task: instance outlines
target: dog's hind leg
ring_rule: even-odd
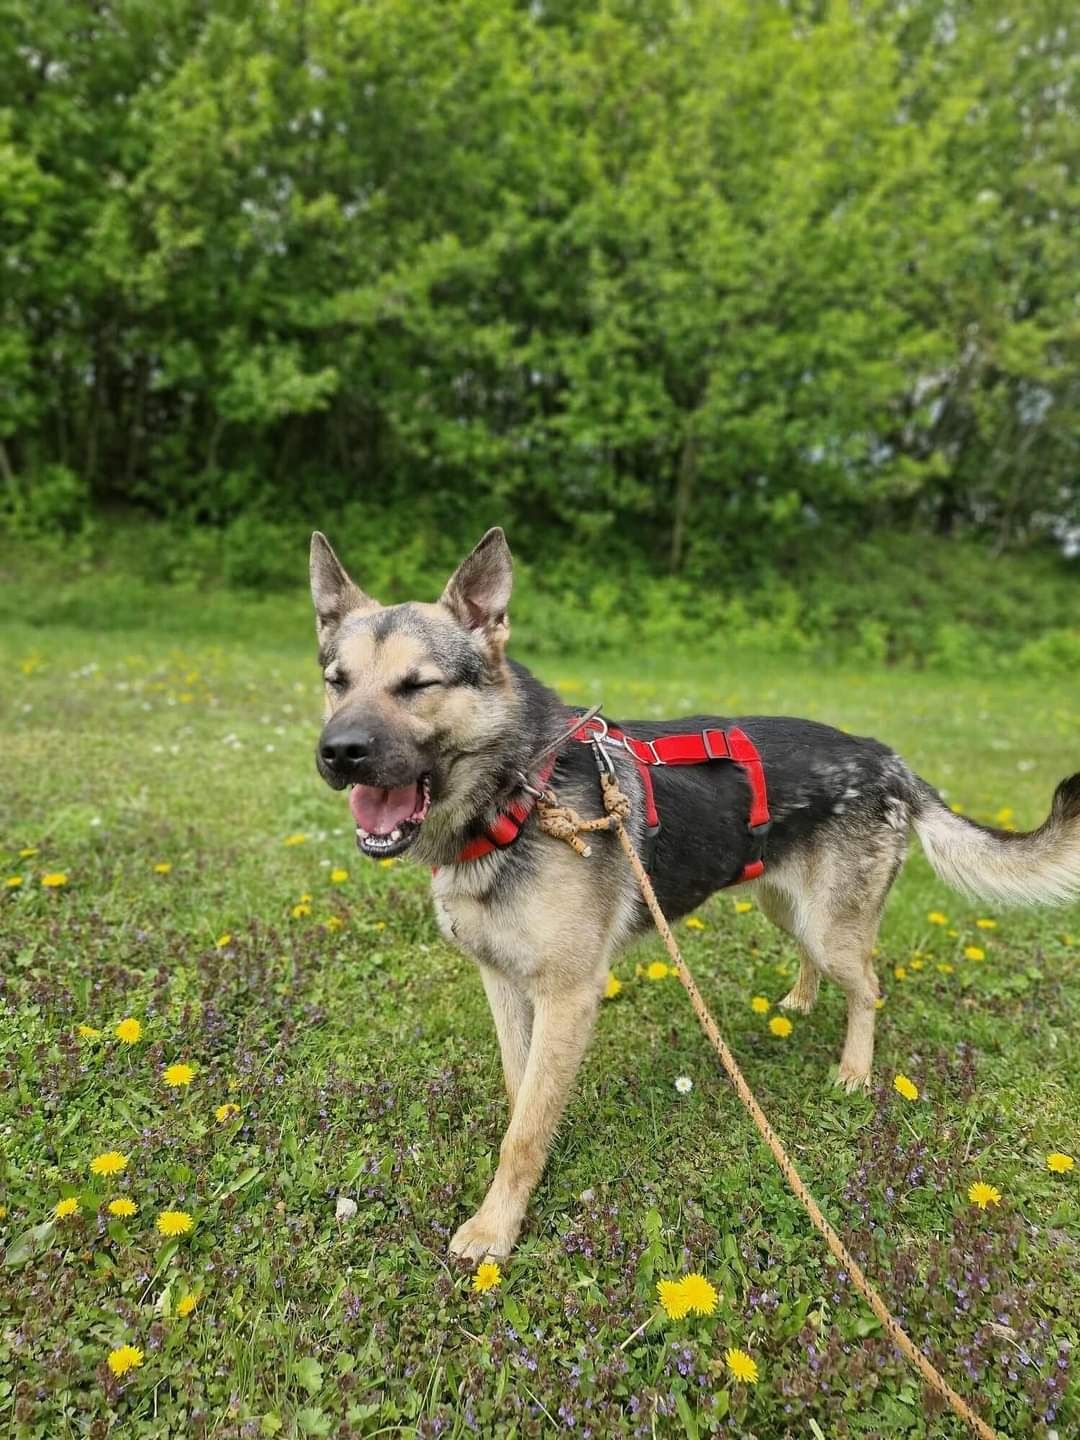
[[[878,985],[872,959],[872,951],[877,930],[878,914],[833,923],[825,933],[823,958],[828,976],[836,982],[844,992],[847,1003],[847,1028],[835,1082],[850,1091],[869,1087],[873,1058]]]
[[[756,897],[763,912],[776,926],[794,938],[800,947],[800,969],[794,986],[779,1003],[781,1008],[806,1014],[810,1013],[818,996],[820,981],[820,972],[802,943],[798,940],[793,902],[787,894],[776,888],[762,884],[757,887]]]
[[[903,860],[903,841],[893,843],[867,844],[857,858],[835,855],[822,857],[816,870],[820,888],[810,909],[810,921],[803,941],[820,971],[842,988],[847,1002],[847,1030],[835,1081],[850,1091],[869,1087],[873,1057],[875,1023],[879,990],[873,960],[873,951],[885,901]]]

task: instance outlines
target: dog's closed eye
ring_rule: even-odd
[[[442,677],[436,676],[421,676],[417,674],[408,674],[399,684],[396,691],[397,695],[406,696],[444,684]]]

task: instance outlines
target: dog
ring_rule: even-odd
[[[595,834],[587,860],[541,831],[529,807],[544,753],[556,759],[550,782],[560,802],[587,816],[600,814],[597,765],[592,745],[563,742],[576,720],[556,694],[506,654],[513,562],[502,530],[494,527],[455,570],[437,603],[379,604],[352,581],[321,532],[311,537],[310,578],[327,709],[315,757],[325,783],[348,794],[360,853],[381,859],[406,853],[431,867],[435,911],[442,935],[474,957],[495,1020],[510,1113],[496,1174],[479,1210],[455,1231],[449,1250],[474,1261],[511,1252],[591,1033],[613,955],[649,929],[650,919],[615,836]],[[870,1084],[878,990],[872,957],[882,909],[914,831],[938,877],[958,890],[1003,904],[1064,903],[1080,895],[1080,773],[1058,785],[1048,820],[1030,834],[993,830],[959,816],[887,746],[806,719],[750,716],[733,721],[701,716],[673,722],[626,722],[625,733],[643,740],[737,723],[762,758],[772,822],[759,854],[765,871],[749,885],[762,911],[797,942],[802,956],[798,978],[781,1006],[808,1013],[824,976],[836,982],[847,999],[847,1029],[836,1080],[850,1090]],[[643,775],[630,754],[611,744],[603,748],[632,807],[628,828],[672,922],[739,877],[756,844],[746,823],[752,790],[745,770],[736,764],[660,765],[650,771],[662,827],[653,838],[645,832]],[[498,843],[483,840],[516,807],[518,830]]]

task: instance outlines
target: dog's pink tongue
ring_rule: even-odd
[[[413,814],[418,807],[417,785],[410,786],[391,789],[360,785],[353,786],[349,799],[350,809],[356,823],[370,834],[387,835]]]

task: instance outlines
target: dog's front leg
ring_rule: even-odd
[[[524,1076],[529,1053],[533,1021],[533,1007],[528,995],[522,986],[513,982],[491,966],[480,963],[479,969],[495,1025],[499,1044],[510,1111],[512,1116]]]
[[[599,999],[599,986],[592,980],[556,995],[542,994],[535,998],[531,1040],[527,1060],[508,1129],[501,1144],[499,1168],[480,1208],[454,1235],[450,1247],[452,1253],[476,1260],[489,1256],[505,1256],[512,1250],[525,1215],[529,1197],[540,1176],[553,1135],[592,1032]]]

